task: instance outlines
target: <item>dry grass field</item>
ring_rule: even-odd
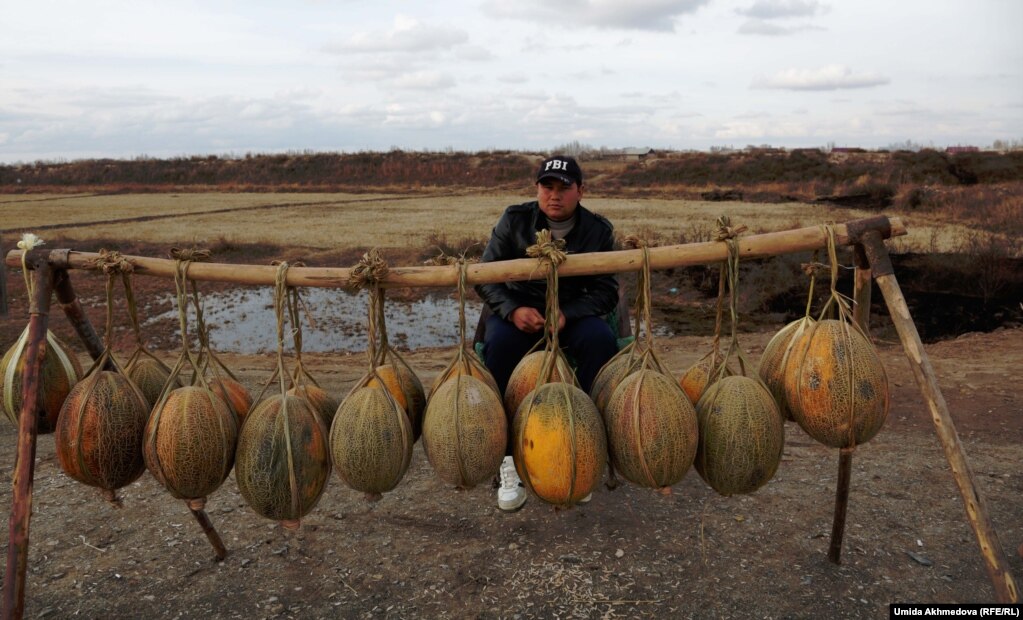
[[[216,243],[245,244],[252,243],[318,249],[353,247],[391,249],[422,248],[439,238],[453,244],[484,240],[505,206],[532,199],[527,189],[521,194],[455,194],[431,195],[276,193],[213,193],[82,195],[0,195],[4,243],[12,246],[11,237],[44,228],[37,233],[44,238],[93,239],[141,241],[155,244],[208,246]],[[751,232],[770,232],[828,223],[838,223],[877,214],[869,211],[795,202],[773,204],[679,200],[660,198],[603,198],[597,195],[583,201],[589,208],[611,219],[619,236],[635,234],[660,244],[707,240],[719,215],[728,215],[734,225],[746,225]],[[894,251],[955,251],[970,230],[959,224],[916,213],[907,215],[891,209],[886,215],[903,217],[911,235],[891,241]]]

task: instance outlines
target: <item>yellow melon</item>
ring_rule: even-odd
[[[535,351],[524,356],[514,368],[507,385],[504,396],[505,409],[513,416],[518,410],[528,394],[533,391],[541,380],[539,376],[543,366],[547,351]],[[551,380],[557,382],[565,381],[571,383],[575,382],[574,373],[564,356],[559,350],[555,354],[557,358]]]
[[[42,363],[39,389],[37,433],[50,433],[54,431],[63,403],[71,390],[84,374],[73,351],[51,332],[47,331]],[[26,327],[16,342],[5,354],[0,362],[0,405],[6,418],[17,427],[22,403],[22,392],[27,360],[28,328]]]
[[[794,337],[814,323],[813,319],[809,317],[804,317],[788,324],[773,336],[765,347],[758,366],[758,375],[773,395],[783,416],[789,420],[794,419],[788,406],[783,384],[785,363],[791,350]]]
[[[406,414],[409,420],[413,435],[413,443],[420,437],[422,430],[422,419],[426,404],[426,396],[421,382],[411,368],[402,363],[398,362],[396,372],[394,364],[387,364],[379,366],[375,369],[376,375],[366,383],[366,387],[385,387],[400,407]]]
[[[578,387],[564,382],[555,382],[538,386],[522,403],[514,418],[513,453],[517,471],[527,489],[544,501],[560,507],[572,507],[592,492],[600,481],[608,457],[605,430],[599,413],[589,396]]]

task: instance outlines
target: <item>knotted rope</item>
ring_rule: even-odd
[[[33,233],[24,233],[21,240],[18,240],[17,247],[22,250],[21,260],[23,276],[25,281],[27,294],[30,301],[34,296],[34,287],[31,279],[28,274],[27,259],[27,255],[29,251],[44,244],[44,241]]]

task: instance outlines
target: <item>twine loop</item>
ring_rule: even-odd
[[[24,233],[21,240],[18,241],[17,246],[20,249],[26,252],[46,243],[43,240],[33,233]]]
[[[650,247],[650,244],[645,240],[636,235],[627,235],[622,240],[623,247],[627,249],[641,249]]]
[[[27,253],[31,250],[45,243],[43,240],[33,233],[24,233],[21,240],[17,242],[17,247],[22,250],[21,260],[23,277],[24,277],[27,293],[30,299],[34,297],[34,288],[32,280],[28,274],[27,257]]]
[[[537,232],[536,240],[535,244],[527,248],[526,253],[528,257],[535,258],[548,261],[552,267],[557,267],[567,259],[567,255],[564,250],[566,243],[564,239],[553,239],[550,230],[544,229]]]
[[[348,289],[358,290],[379,284],[387,275],[389,271],[388,265],[375,247],[364,254],[362,258],[351,271],[348,280]]]

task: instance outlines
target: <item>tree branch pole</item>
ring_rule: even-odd
[[[836,564],[841,564],[841,555],[851,482],[853,448],[844,448],[839,451],[839,466],[836,490],[835,508],[832,531],[828,555],[829,560]],[[865,333],[869,334],[869,318],[871,302],[871,272],[862,245],[858,244],[854,246],[854,259],[856,267],[854,279],[854,299],[853,317],[855,322]]]
[[[0,271],[0,316],[7,316],[9,311],[8,306],[7,278],[8,272],[6,266]],[[0,255],[3,255],[3,235],[4,231],[0,231]]]
[[[29,538],[37,438],[39,396],[43,358],[45,354],[49,307],[52,290],[50,267],[45,259],[33,260],[34,294],[30,301],[30,314],[26,363],[22,382],[22,405],[19,414],[19,428],[16,461],[13,480],[13,497],[9,525],[9,540],[3,590],[3,618],[23,618],[29,548]]]
[[[1008,567],[1007,559],[990,520],[985,503],[979,491],[945,400],[938,386],[936,375],[926,353],[894,272],[889,256],[880,235],[873,231],[863,233],[862,242],[875,279],[884,298],[923,397],[931,413],[933,422],[964,504],[968,519],[976,537],[998,600],[1002,603],[1019,603],[1019,592]]]
[[[738,239],[740,258],[757,258],[824,248],[827,243],[827,236],[820,225],[794,230],[746,236]],[[642,267],[643,257],[642,249],[570,255],[557,269],[560,277],[639,271]],[[720,241],[649,248],[651,269],[659,269],[721,262],[728,258],[727,248]],[[274,285],[277,267],[269,266],[194,262],[189,267],[188,279],[250,285]],[[472,285],[544,278],[545,274],[534,259],[524,259],[472,264],[467,269],[467,284]],[[458,285],[459,271],[457,265],[429,267],[392,267],[380,284],[386,288],[405,287],[453,287]],[[351,268],[294,267],[288,270],[286,285],[291,286],[342,288],[347,286]],[[852,243],[848,231],[875,228],[884,232],[883,237],[906,235],[906,230],[899,218],[877,217],[835,225],[836,241],[844,246]],[[135,266],[135,274],[174,278],[175,260],[132,256],[125,256]],[[99,254],[63,250],[67,255],[67,267],[75,269],[98,269],[93,262]],[[6,264],[19,267],[21,250],[13,250],[6,256]]]

